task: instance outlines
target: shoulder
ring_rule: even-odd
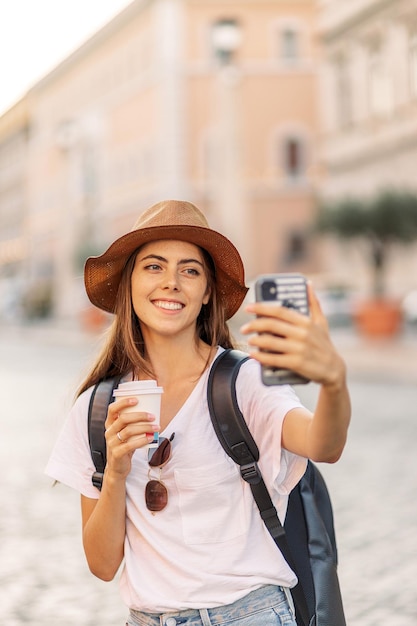
[[[73,431],[74,435],[77,432],[83,435],[86,431],[91,400],[93,395],[94,385],[80,394],[75,400],[67,416],[66,423],[66,428]]]
[[[84,391],[75,399],[71,412],[77,411],[88,411],[89,406],[92,398],[93,392],[95,388],[95,385],[90,387]]]
[[[262,383],[261,377],[260,366],[258,362],[250,357],[240,368],[236,382],[236,392],[239,405],[243,413],[250,419],[252,415],[273,415],[282,419],[287,412],[295,408],[303,406],[294,389],[288,385],[283,385],[267,386]]]
[[[263,384],[261,377],[261,372],[259,363],[246,352],[241,352],[242,357],[249,357],[241,363],[237,374],[236,383],[236,394],[239,407],[246,419],[250,419],[251,414],[255,411],[264,413],[265,414],[271,412],[283,416],[290,410],[297,407],[302,407],[300,400],[292,387],[288,385],[283,385],[267,386]],[[225,352],[224,348],[219,347],[216,354],[216,358],[220,357]]]
[[[82,393],[74,402],[61,429],[52,451],[45,471],[50,477],[71,487],[89,498],[97,498],[98,492],[91,482],[91,477],[95,469],[90,451],[88,431],[88,410],[93,386]]]

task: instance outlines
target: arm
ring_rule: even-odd
[[[255,303],[247,307],[248,312],[256,314],[257,318],[242,327],[241,332],[245,334],[256,333],[248,339],[248,344],[259,349],[251,355],[262,364],[277,367],[290,369],[321,385],[316,408],[313,415],[308,410],[295,409],[289,412],[284,420],[282,439],[283,446],[290,451],[316,461],[334,462],[339,459],[345,445],[350,417],[350,401],[346,383],[346,366],[331,341],[326,320],[311,286],[309,286],[310,317],[304,316],[293,310],[273,304]]]
[[[113,579],[123,559],[126,521],[126,479],[131,469],[131,460],[135,450],[149,443],[154,437],[146,434],[156,429],[149,422],[154,418],[146,413],[119,413],[122,409],[138,401],[130,398],[117,401],[109,405],[108,414],[105,425],[106,429],[107,461],[100,498],[95,500],[81,495],[81,505],[84,549],[89,567],[93,574],[102,579],[108,581]],[[116,436],[120,433],[121,440]]]
[[[99,500],[94,500],[81,495],[81,505],[83,532],[83,545],[89,567],[92,573],[102,580],[109,581],[113,579],[122,561],[124,554],[125,522],[125,486],[123,482],[119,485],[115,482],[106,478],[103,482],[103,488]]]

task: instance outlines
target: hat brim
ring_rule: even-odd
[[[231,318],[237,311],[241,305],[248,290],[244,282],[244,269],[240,254],[232,243],[220,233],[209,228],[183,225],[165,225],[138,229],[130,232],[117,239],[110,246],[102,255],[88,258],[85,265],[84,274],[86,292],[91,302],[96,306],[110,313],[114,313],[117,294],[122,274],[127,261],[133,252],[145,244],[157,240],[177,240],[189,242],[202,248],[208,252],[212,258],[216,268],[216,281],[219,295],[224,306],[226,319]]]

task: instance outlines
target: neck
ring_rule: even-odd
[[[199,377],[212,357],[212,348],[208,345],[198,338],[194,338],[186,340],[177,337],[173,338],[160,338],[157,340],[149,340],[145,341],[146,349],[146,355],[154,372],[159,384],[167,386],[178,380],[195,379],[195,377]]]

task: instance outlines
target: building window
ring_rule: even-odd
[[[304,261],[307,255],[307,238],[305,232],[295,231],[288,234],[286,248],[283,261],[286,267],[291,266],[298,263]]]
[[[409,44],[409,62],[410,84],[410,93],[412,98],[417,98],[417,28],[410,33]]]
[[[281,56],[283,60],[288,61],[294,61],[298,59],[300,55],[299,50],[299,33],[295,29],[290,27],[286,27],[281,31],[280,36],[280,46]]]
[[[290,136],[285,139],[283,145],[283,158],[284,170],[286,178],[292,181],[298,180],[304,175],[305,163],[303,142],[298,137]]]

